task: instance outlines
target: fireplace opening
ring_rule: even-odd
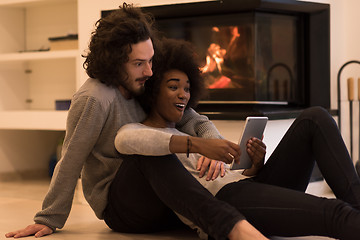
[[[208,96],[201,102],[222,103],[256,103],[286,105],[291,104],[304,105],[303,88],[301,84],[298,68],[302,67],[298,52],[299,48],[299,16],[255,12],[245,13],[211,16],[168,19],[157,20],[157,27],[168,37],[188,40],[194,44],[203,62],[202,70],[208,90]]]
[[[292,117],[304,108],[312,106],[321,106],[330,109],[330,6],[326,4],[304,2],[293,0],[223,0],[178,4],[174,4],[144,7],[144,11],[152,13],[155,18],[156,27],[167,37],[188,40],[194,44],[203,62],[202,72],[205,78],[208,95],[201,100],[196,110],[201,113],[208,115],[211,119],[243,119],[249,115],[267,115],[270,119],[279,118],[279,112],[286,117]],[[102,16],[106,15],[110,11],[102,11]]]

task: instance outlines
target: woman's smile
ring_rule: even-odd
[[[190,85],[188,77],[185,73],[179,70],[173,69],[164,73],[163,78],[160,85],[160,89],[159,93],[157,97],[156,103],[153,109],[153,115],[157,115],[161,120],[166,126],[173,126],[179,121],[180,121],[186,108],[188,102],[190,98]]]

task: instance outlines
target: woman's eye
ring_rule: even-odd
[[[168,87],[170,88],[169,89],[173,90],[177,90],[177,86],[173,85],[172,85]]]
[[[190,88],[189,87],[185,87],[187,88],[184,88],[184,91],[188,93],[190,92]]]

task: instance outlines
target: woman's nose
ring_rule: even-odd
[[[178,95],[179,99],[183,99],[181,100],[186,99],[188,98],[188,93],[184,90],[180,90]]]

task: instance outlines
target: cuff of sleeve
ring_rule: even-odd
[[[55,232],[57,228],[49,225],[48,223],[38,220],[33,221],[37,224],[40,224],[45,225],[50,228],[53,232],[54,233]]]

